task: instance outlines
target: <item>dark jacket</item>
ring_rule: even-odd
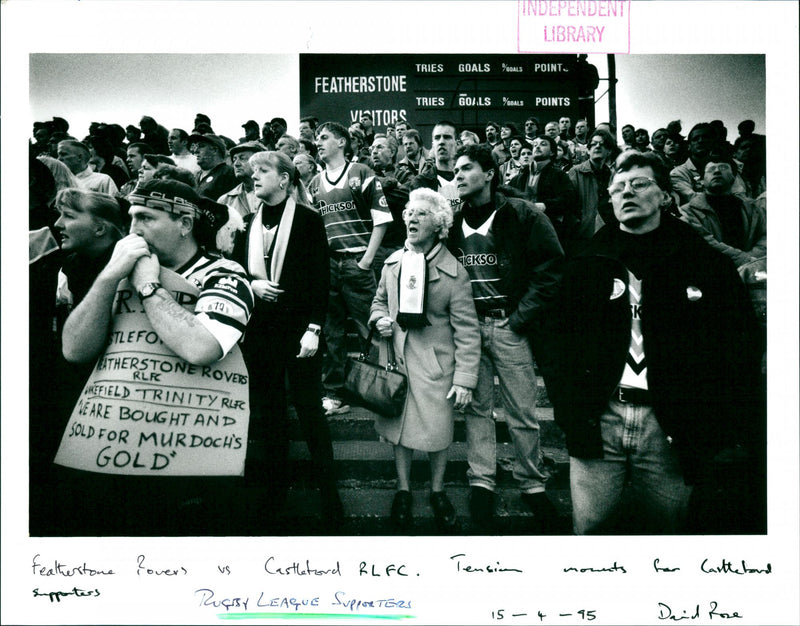
[[[511,311],[509,326],[517,333],[529,333],[540,320],[546,307],[554,298],[561,275],[564,253],[551,223],[540,210],[536,209],[527,201],[496,193],[494,197],[496,211],[493,226],[500,266],[510,266],[510,275],[506,287]],[[459,243],[462,237],[463,213],[470,210],[469,203],[465,202],[461,210],[454,217],[454,223],[450,229],[447,246],[458,259],[464,258]]]
[[[570,455],[582,458],[603,458],[600,418],[621,378],[631,338],[631,309],[628,297],[628,265],[637,264],[642,282],[641,319],[648,370],[648,385],[656,418],[679,455],[686,483],[692,484],[702,463],[711,459],[719,450],[756,432],[758,363],[755,319],[743,284],[730,260],[707,245],[690,227],[665,214],[660,227],[648,235],[631,235],[609,227],[601,229],[580,256],[567,264],[553,319],[552,359],[545,376],[557,423],[565,432]],[[626,289],[618,296],[613,290],[614,281],[622,281]],[[633,237],[648,237],[633,244]]]
[[[402,214],[405,207],[408,202],[409,194],[406,184],[411,180],[412,176],[409,170],[400,168],[390,165],[386,170],[376,167],[375,171],[381,183],[382,189],[392,215],[392,222],[390,222],[381,242],[381,247],[388,248],[393,250],[403,246],[406,238],[406,229]]]
[[[421,188],[428,188],[437,191],[439,187],[436,168],[434,159],[426,159],[420,167],[419,172],[408,180],[405,184],[410,190]]]
[[[573,237],[579,227],[581,219],[581,209],[576,192],[566,173],[556,167],[550,162],[541,170],[535,195],[533,189],[529,187],[530,165],[523,166],[519,173],[510,180],[508,185],[523,192],[528,200],[544,203],[545,207],[545,213],[552,223],[560,240]]]
[[[305,326],[310,323],[324,325],[328,301],[330,275],[328,246],[323,221],[317,212],[308,207],[297,204],[279,284],[284,293],[280,295],[276,303],[264,302],[256,298],[256,311],[273,313],[277,307],[284,318],[296,321],[298,326]],[[248,243],[251,226],[255,213],[245,217],[245,230],[238,234],[231,258],[248,270]]]
[[[239,184],[232,167],[225,162],[221,162],[204,175],[201,171],[196,174],[197,186],[197,193],[210,199],[216,202],[218,198],[232,189]]]

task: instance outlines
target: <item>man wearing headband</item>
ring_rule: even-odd
[[[221,360],[240,339],[250,316],[253,299],[244,271],[237,263],[207,255],[215,249],[215,234],[228,219],[227,208],[198,196],[190,187],[176,181],[152,180],[138,187],[130,196],[131,233],[118,242],[107,265],[100,273],[83,301],[66,320],[63,335],[63,353],[69,361],[84,362],[96,357],[106,345],[112,321],[112,306],[120,281],[127,277],[141,300],[147,317],[164,344],[184,360],[197,365],[205,365]],[[200,288],[194,312],[186,311],[159,282],[161,266],[174,271]]]
[[[59,498],[59,514],[84,528],[87,521],[78,511],[103,509],[102,519],[89,520],[91,532],[102,534],[192,534],[231,524],[228,516],[220,518],[220,511],[230,512],[231,478],[243,472],[249,414],[246,368],[237,346],[249,321],[254,299],[244,270],[235,262],[216,256],[215,235],[228,220],[228,207],[201,197],[190,187],[177,181],[152,179],[139,185],[129,196],[130,234],[118,241],[108,261],[81,302],[66,320],[62,335],[62,351],[67,361],[82,363],[98,358],[69,421],[54,462],[67,468]],[[103,425],[127,436],[109,445],[99,435],[82,439],[72,436],[87,417],[87,398],[106,407]],[[207,440],[214,445],[190,446],[190,442]],[[232,382],[220,389],[219,375]],[[134,416],[148,413],[145,421]]]

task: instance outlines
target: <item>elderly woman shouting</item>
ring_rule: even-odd
[[[401,530],[409,529],[412,518],[412,499],[410,487],[410,469],[414,449],[428,452],[431,469],[431,504],[437,524],[442,531],[456,526],[456,513],[444,491],[444,478],[448,449],[453,439],[454,411],[461,410],[470,403],[477,380],[480,355],[480,333],[468,274],[442,242],[454,220],[448,200],[429,189],[418,189],[411,192],[403,217],[407,230],[406,246],[393,254],[385,261],[378,290],[372,304],[370,320],[382,337],[392,339],[400,368],[408,377],[408,395],[402,415],[398,418],[377,417],[376,430],[393,445],[399,487],[391,509],[392,522]]]

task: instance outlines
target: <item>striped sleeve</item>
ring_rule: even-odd
[[[369,172],[369,174],[363,176],[361,186],[361,192],[369,208],[374,226],[392,222],[393,221],[391,213],[379,179],[373,173]]]
[[[195,306],[195,313],[198,319],[217,340],[225,355],[242,338],[254,306],[254,296],[244,272],[221,264],[207,273]]]

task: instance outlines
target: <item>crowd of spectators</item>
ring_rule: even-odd
[[[620,335],[624,354],[634,332],[644,333],[650,362],[674,364],[659,349],[646,315],[628,322],[627,332],[597,339],[598,310],[630,291],[630,310],[670,304],[667,297],[648,295],[648,285],[675,288],[659,274],[666,258],[680,279],[697,276],[683,297],[715,306],[721,332],[748,334],[725,338],[758,348],[763,365],[752,383],[763,387],[765,336],[762,295],[766,277],[766,139],[749,119],[741,122],[733,144],[720,120],[695,124],[684,138],[680,120],[652,130],[624,125],[620,144],[610,123],[591,128],[587,120],[529,118],[522,124],[488,121],[482,129],[461,129],[447,120],[422,133],[407,119],[379,130],[368,113],[350,126],[303,116],[295,138],[283,118],[245,122],[239,141],[216,133],[208,116],[198,112],[190,129],[165,127],[146,114],[137,125],[92,122],[85,137],[75,138],[63,117],[35,123],[29,148],[31,259],[31,374],[63,380],[50,400],[31,394],[31,434],[43,441],[31,458],[33,482],[58,481],[49,465],[88,370],[67,366],[62,357],[62,332],[76,327],[73,314],[100,280],[121,279],[140,265],[114,262],[120,245],[135,245],[139,256],[157,248],[136,207],[158,191],[198,210],[188,239],[210,256],[230,258],[250,283],[246,290],[254,300],[242,317],[242,348],[250,375],[251,441],[267,442],[267,463],[247,463],[269,487],[271,513],[280,511],[289,483],[287,397],[295,404],[312,457],[324,517],[334,528],[346,515],[337,489],[327,417],[350,410],[343,389],[348,319],[364,341],[374,325],[406,355],[411,389],[403,423],[413,424],[407,433],[382,419],[378,431],[394,445],[399,487],[390,517],[405,532],[413,518],[408,472],[412,448],[430,452],[432,473],[431,505],[442,530],[452,530],[457,515],[444,493],[443,477],[454,417],[450,412],[435,429],[421,425],[446,404],[466,414],[471,520],[491,533],[496,471],[493,398],[495,376],[516,452],[514,477],[542,532],[555,532],[555,510],[545,496],[546,478],[535,411],[536,361],[550,392],[573,459],[574,532],[603,532],[620,498],[610,491],[610,443],[606,442],[606,467],[599,469],[595,438],[575,421],[600,422],[625,419],[628,406],[647,406],[644,424],[659,438],[676,422],[660,385],[719,430],[726,410],[713,402],[736,379],[741,406],[753,406],[738,375],[751,371],[745,348],[734,358],[743,365],[737,374],[707,365],[712,356],[687,360],[698,368],[694,388],[703,398],[679,399],[693,391],[673,387],[690,383],[652,366],[650,386],[639,365],[612,374],[611,389],[587,379],[598,364],[617,367],[574,344],[577,336],[593,349],[617,350],[602,341]],[[659,459],[678,453],[665,475],[669,496],[643,481],[639,495],[656,519],[654,532],[679,532],[686,527],[686,506],[700,465],[731,440],[676,427]],[[674,350],[698,351],[692,340],[722,359],[717,333],[673,327]],[[595,254],[618,258],[624,273],[586,263]],[[671,324],[712,321],[706,312],[668,318]],[[422,301],[402,281],[409,275],[427,286]],[[434,400],[424,400],[431,377],[445,376]],[[749,289],[755,308],[732,311]],[[212,238],[195,226],[214,213]],[[612,291],[604,295],[595,288],[607,275]],[[741,321],[756,310],[762,328]],[[582,388],[597,406],[576,399]],[[743,429],[758,443],[760,428]],[[758,409],[738,420],[759,420]],[[641,235],[635,244],[618,233]],[[46,510],[47,497],[31,501]],[[568,368],[585,367],[584,379]]]

